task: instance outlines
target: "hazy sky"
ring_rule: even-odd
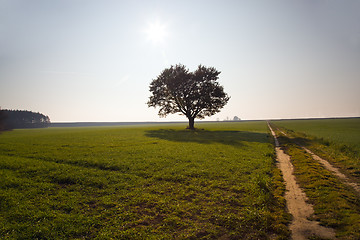
[[[200,64],[214,67],[221,71],[219,82],[231,97],[230,101],[220,113],[206,119],[211,120],[239,117],[243,119],[264,119],[283,118],[360,116],[360,1],[323,0],[239,1],[171,1],[45,0],[0,0],[0,106],[4,109],[24,109],[45,113],[53,122],[66,121],[159,121],[186,120],[185,116],[171,115],[164,119],[158,117],[156,109],[148,108],[146,103],[150,94],[149,87],[151,80],[157,77],[164,68],[180,63],[193,70]]]

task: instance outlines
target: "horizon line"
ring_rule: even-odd
[[[196,121],[207,122],[232,122],[253,121],[261,121],[282,120],[303,120],[330,119],[341,119],[356,118],[360,118],[360,116],[342,116],[338,117],[305,117],[285,118],[274,118],[254,119],[250,119],[230,120],[198,120]],[[189,122],[186,120],[177,120],[161,121],[157,121],[151,120],[149,121],[59,121],[51,122],[51,124],[64,124],[85,123],[185,123]]]

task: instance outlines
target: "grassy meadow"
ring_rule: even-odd
[[[286,226],[290,219],[285,207],[283,196],[284,188],[279,170],[275,166],[274,148],[265,122],[196,124],[202,130],[188,131],[183,124],[136,126],[76,128],[59,128],[16,130],[0,133],[0,236],[4,239],[189,239],[288,239],[289,232]]]
[[[339,145],[346,145],[350,146],[355,149],[360,153],[360,118],[349,118],[347,119],[322,119],[300,120],[273,121],[276,125],[298,132],[313,136]]]

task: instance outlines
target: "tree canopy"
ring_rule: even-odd
[[[223,87],[217,82],[220,72],[213,67],[207,67],[200,65],[198,67],[194,72],[190,72],[184,65],[178,64],[162,71],[160,75],[155,79],[153,79],[150,85],[150,89],[151,95],[147,103],[149,107],[160,107],[159,112],[159,117],[164,117],[170,114],[179,113],[185,115],[189,121],[189,129],[194,129],[194,119],[197,118],[202,119],[207,116],[211,116],[217,113],[226,105],[230,98],[224,91]]]
[[[24,110],[0,110],[0,128],[3,130],[13,129],[20,128],[35,128],[48,127],[50,123],[50,118],[47,116],[43,114]]]
[[[6,130],[5,121],[6,117],[4,112],[0,110],[0,132],[4,130]]]

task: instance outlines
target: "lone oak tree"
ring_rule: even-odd
[[[193,130],[195,118],[203,119],[204,117],[213,115],[226,105],[230,98],[224,91],[222,86],[217,82],[220,72],[212,67],[205,67],[200,64],[195,72],[190,72],[184,65],[178,64],[162,71],[160,75],[155,79],[153,79],[150,85],[150,91],[152,95],[147,103],[149,107],[160,107],[159,112],[159,117],[164,117],[170,114],[179,113],[184,115],[188,118],[189,122],[188,128]]]

